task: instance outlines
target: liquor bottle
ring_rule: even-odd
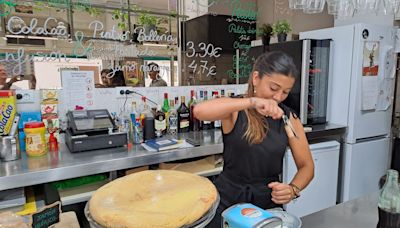
[[[214,123],[211,121],[202,121],[202,129],[205,130],[209,130],[214,128]],[[204,101],[207,101],[208,100],[208,96],[207,91],[204,91]]]
[[[223,88],[221,91],[221,97],[225,97],[225,90]]]
[[[386,177],[386,181],[381,191],[378,201],[378,207],[379,217],[378,228],[393,228],[398,227],[399,220],[395,222],[390,220],[394,219],[392,215],[400,213],[400,191],[398,183],[399,174],[397,170],[388,169]],[[399,219],[399,215],[397,215],[397,220]]]
[[[221,120],[215,120],[214,123],[214,127],[217,128],[221,128],[222,122],[221,124]],[[214,99],[219,98],[218,93],[217,91],[214,91],[212,96],[213,98]]]
[[[165,114],[162,110],[162,109],[161,105],[158,105],[154,120],[155,121],[154,123],[155,129],[155,133],[157,137],[160,137],[166,133],[166,127],[167,129],[166,123],[166,119]]]
[[[164,100],[162,108],[163,113],[164,111],[165,116],[167,129],[168,129],[169,121],[168,122],[169,118],[169,111],[170,107],[168,97],[168,93],[164,93]]]
[[[129,134],[129,140],[135,143],[135,128],[136,118],[139,118],[139,114],[137,113],[136,106],[136,102],[133,101],[131,105],[130,121]]]
[[[193,112],[194,108],[197,103],[197,99],[196,98],[195,93],[192,89],[191,94],[191,99],[189,103],[190,115],[190,130],[195,131],[199,131],[200,129],[200,121],[195,117]]]
[[[135,144],[139,144],[143,142],[143,132],[142,128],[140,124],[140,118],[136,118],[135,121],[134,125],[133,126],[133,143]]]
[[[153,114],[146,102],[146,98],[143,99],[144,103],[144,107],[143,110],[141,114],[142,127],[143,131],[143,140],[146,141],[152,139],[156,138],[155,137],[154,115]]]
[[[181,104],[178,109],[177,111],[178,115],[178,133],[189,132],[190,128],[189,129],[190,117],[190,111],[188,107],[186,106],[185,101],[185,96],[181,96]]]
[[[162,110],[164,113],[168,113],[170,108],[168,97],[168,93],[164,93],[164,100],[162,108]]]
[[[169,111],[168,118],[168,133],[173,135],[177,134],[178,124],[178,115],[176,109],[175,110],[174,100],[170,100],[170,107],[171,107]]]

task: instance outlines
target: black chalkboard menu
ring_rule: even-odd
[[[46,228],[52,225],[60,222],[60,215],[61,211],[60,207],[60,203],[59,201],[55,203],[45,207],[38,212],[32,215],[32,228]]]

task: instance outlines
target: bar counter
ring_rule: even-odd
[[[22,153],[22,159],[10,162],[0,162],[0,191],[3,190],[46,183],[61,180],[113,171],[178,160],[197,157],[219,154],[223,152],[222,135],[220,130],[209,130],[207,131],[193,132],[181,134],[177,137],[183,139],[189,137],[199,141],[201,145],[197,147],[170,150],[161,152],[150,152],[146,150],[139,145],[135,145],[129,149],[125,147],[107,149],[77,153],[70,153],[65,144],[60,144],[59,152],[50,152],[45,156],[37,158],[28,158],[25,153]],[[318,133],[312,132],[307,133],[309,140],[316,140],[318,137],[335,136],[339,139],[345,131],[345,127],[336,125],[328,124],[318,128]]]
[[[348,201],[320,211],[303,217],[301,218],[302,222],[302,227],[309,228],[318,228],[322,227],[333,228],[376,228],[378,221],[378,200],[379,192],[375,192],[356,199]]]

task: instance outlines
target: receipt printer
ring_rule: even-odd
[[[100,110],[82,110],[70,111],[67,113],[68,125],[65,138],[67,146],[71,152],[77,152],[102,149],[108,148],[125,146],[128,142],[126,132],[118,132],[115,124],[109,113],[105,108]]]

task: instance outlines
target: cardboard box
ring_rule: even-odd
[[[0,91],[0,114],[1,112],[0,119],[0,135],[8,135],[11,129],[16,112],[16,101],[15,92],[11,90],[3,90],[5,91]]]

